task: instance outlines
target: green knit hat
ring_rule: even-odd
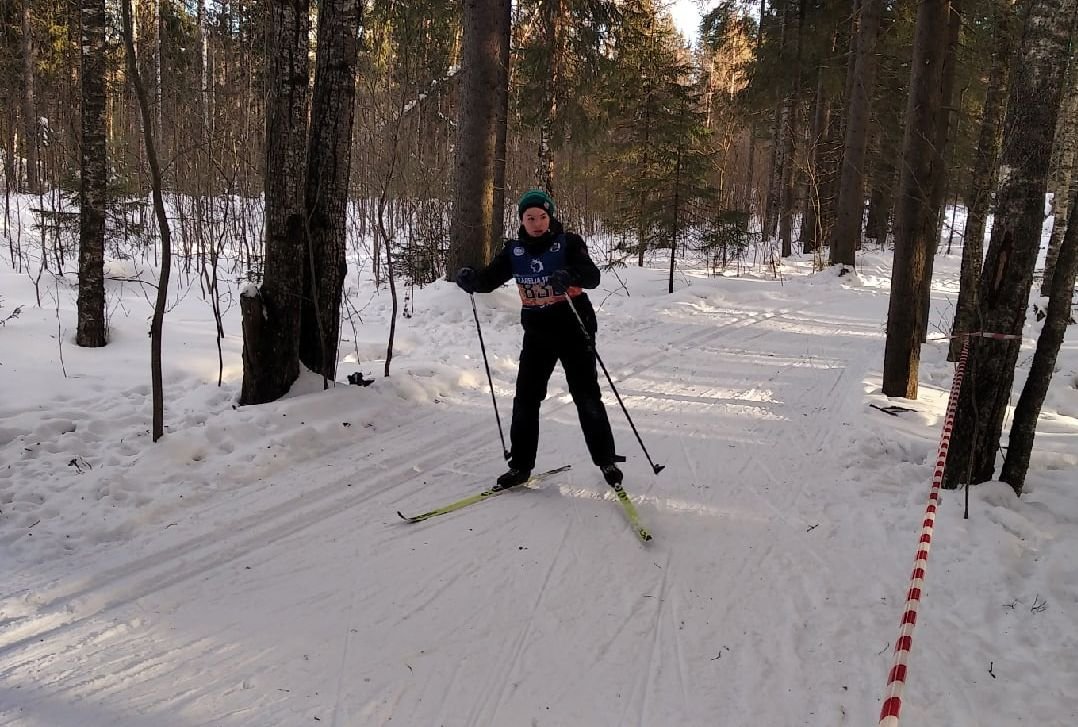
[[[522,219],[526,210],[533,207],[542,209],[553,218],[556,208],[554,200],[544,191],[540,189],[532,189],[525,193],[520,199],[518,203],[518,209],[519,217]]]

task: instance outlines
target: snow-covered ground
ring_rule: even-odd
[[[919,400],[889,400],[879,393],[891,256],[865,251],[854,275],[813,271],[809,258],[785,260],[779,280],[762,270],[727,278],[681,273],[670,296],[662,266],[609,273],[592,298],[599,310],[599,350],[661,474],[653,475],[608,387],[605,396],[627,472],[626,487],[656,539],[641,545],[589,459],[559,370],[543,411],[539,468],[573,465],[563,477],[413,526],[395,514],[419,512],[476,492],[502,470],[501,450],[468,297],[445,282],[414,291],[412,316],[400,319],[391,378],[381,377],[389,317],[389,296],[357,281],[363,321],[346,328],[340,379],[359,369],[375,384],[321,389],[321,380],[306,375],[284,401],[237,408],[241,371],[238,305],[225,313],[224,384],[218,387],[213,317],[198,287],[176,286],[165,326],[166,437],[151,443],[148,326],[152,295],[141,283],[110,281],[111,343],[98,351],[76,347],[73,278],[41,277],[39,308],[31,275],[13,271],[4,242],[0,273],[0,320],[22,307],[0,330],[0,726],[358,725],[538,727],[867,725],[877,721],[923,517],[952,372],[943,335],[954,306],[960,250],[937,260],[931,341],[923,348]],[[1046,404],[1024,497],[998,481],[971,489],[969,520],[962,519],[964,492],[943,493],[905,694],[902,724],[942,727],[1075,724],[1078,707],[1078,344],[1069,336]],[[520,336],[515,292],[476,296],[503,422],[508,419]],[[1031,321],[1020,364],[1028,367],[1038,327]],[[114,260],[111,268],[130,277],[134,263]],[[874,407],[906,406],[894,417]]]

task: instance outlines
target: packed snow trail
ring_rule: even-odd
[[[486,392],[448,405],[425,405],[379,432],[357,431],[350,445],[298,464],[255,484],[190,507],[166,527],[19,573],[0,598],[0,725],[160,726],[333,724],[469,727],[871,725],[878,712],[908,560],[913,527],[893,533],[850,503],[865,497],[864,482],[845,481],[852,432],[863,416],[866,383],[879,375],[885,295],[869,289],[814,291],[814,305],[801,305],[797,288],[733,280],[684,290],[647,319],[625,314],[614,299],[601,315],[598,345],[650,451],[668,469],[653,477],[608,391],[605,396],[621,451],[629,456],[625,483],[656,540],[642,546],[587,456],[574,409],[557,374],[543,412],[538,470],[571,462],[572,469],[532,489],[508,492],[486,504],[408,526],[396,516],[466,496],[494,479],[502,462]],[[905,715],[911,724],[988,725],[964,692],[940,693],[913,678]],[[939,661],[942,624],[927,623],[918,658]],[[743,286],[764,304],[753,308],[716,291]],[[923,492],[913,481],[911,503]]]

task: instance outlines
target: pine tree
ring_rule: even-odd
[[[895,249],[892,284],[889,302],[884,360],[883,391],[885,395],[915,399],[917,395],[923,309],[921,303],[925,294],[929,268],[926,258],[935,251],[936,218],[930,209],[933,177],[941,172],[941,159],[934,144],[941,102],[940,70],[942,65],[948,8],[947,0],[925,0],[919,5],[902,158],[902,164],[895,225]]]
[[[454,198],[447,271],[452,275],[461,265],[482,263],[492,256],[493,197],[498,87],[499,80],[504,77],[499,71],[501,41],[499,35],[504,32],[502,17],[505,0],[464,0],[461,90],[458,101],[458,131],[455,151]]]
[[[568,137],[576,144],[586,147],[595,137],[597,109],[588,100],[595,95],[597,79],[601,76],[604,63],[604,44],[616,31],[620,13],[613,0],[529,0],[519,4],[515,34],[519,37],[517,54],[519,62],[514,72],[517,79],[514,100],[525,130],[536,134],[534,176],[527,183],[555,193],[557,155]]]
[[[864,186],[866,151],[869,129],[869,105],[875,85],[877,62],[876,46],[883,4],[882,0],[862,0],[858,14],[855,59],[852,68],[854,79],[850,86],[853,95],[847,100],[848,109],[845,144],[840,181],[836,223],[830,241],[830,263],[853,266],[855,262],[855,251],[860,246],[864,208]]]
[[[705,117],[701,110],[699,89],[694,86],[688,62],[669,17],[660,15],[651,0],[642,0],[623,7],[624,21],[617,50],[616,69],[609,78],[606,96],[612,124],[606,159],[613,171],[613,207],[607,223],[614,231],[635,233],[638,264],[643,265],[645,253],[650,248],[669,248],[674,251],[685,230],[697,220],[689,211],[701,200],[708,197]]]

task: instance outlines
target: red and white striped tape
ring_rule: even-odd
[[[907,661],[912,645],[912,633],[916,623],[939,499],[961,385],[968,358],[969,342],[968,336],[964,343],[952,383],[929,499],[923,524],[898,638],[895,645],[894,659],[887,687],[887,694],[881,710],[879,727],[897,727],[902,704],[902,696],[907,674]]]

